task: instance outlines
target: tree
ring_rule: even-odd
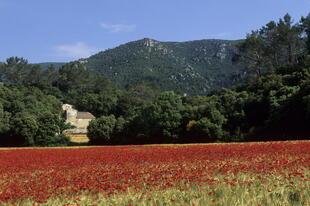
[[[247,35],[246,39],[240,44],[238,46],[239,54],[236,55],[234,61],[242,61],[245,65],[246,69],[250,72],[254,73],[257,77],[261,77],[262,73],[262,70],[266,69],[266,63],[267,63],[264,52],[263,44],[263,40],[260,36],[258,31],[253,31],[252,33]]]
[[[41,69],[39,65],[33,65],[29,67],[29,70],[25,76],[23,82],[24,80],[24,85],[35,85],[39,86],[41,82],[42,79],[41,74]]]
[[[162,141],[170,141],[174,139],[178,139],[180,130],[182,115],[181,115],[183,108],[182,100],[180,96],[173,92],[169,91],[168,92],[164,92],[159,95],[156,99],[153,104],[151,104],[145,108],[144,112],[142,114],[146,117],[141,117],[148,122],[148,128],[150,131],[150,136],[154,138],[162,138],[161,142]]]
[[[224,132],[221,124],[217,124],[211,121],[208,117],[204,117],[196,122],[197,123],[193,124],[190,130],[192,133],[197,142],[211,142],[216,140],[220,140],[224,138],[225,132]]]
[[[12,84],[22,84],[24,81],[25,76],[26,76],[30,66],[27,60],[22,58],[16,57],[11,57],[7,59],[3,69],[4,77],[2,77],[2,81],[5,83]]]
[[[101,93],[99,94],[92,93],[88,93],[84,95],[83,95],[77,103],[76,105],[78,109],[84,111],[88,111],[95,115],[95,116],[99,117],[103,115],[109,115],[113,113],[115,113],[115,109],[117,105],[117,101],[118,99],[116,95],[114,94]]]
[[[223,126],[224,130],[228,132],[231,139],[238,138],[235,140],[241,140],[245,136],[247,127],[246,122],[246,118],[245,107],[247,103],[249,100],[249,93],[246,91],[239,92],[232,90],[227,89],[223,89],[219,94],[218,96],[217,96],[220,107],[219,111],[221,112],[221,113],[227,120]]]
[[[60,129],[59,125],[60,121],[59,120],[59,116],[55,114],[53,114],[49,112],[44,112],[37,117],[38,119],[38,129],[35,135],[35,144],[37,145],[44,146],[48,146],[54,144],[54,139],[57,134],[59,134]]]
[[[304,56],[304,51],[302,34],[302,30],[300,24],[293,24],[290,14],[286,14],[283,18],[278,21],[277,23],[273,21],[270,22],[260,29],[252,32],[252,33],[247,35],[246,39],[238,45],[238,53],[234,56],[233,61],[236,62],[242,62],[249,71],[256,74],[257,77],[261,77],[262,72],[271,71],[288,63],[295,63],[299,61],[299,57]]]
[[[278,50],[278,51],[282,57],[283,64],[281,65],[288,63],[294,63],[298,61],[297,56],[302,55],[302,51],[301,42],[302,42],[301,35],[302,30],[301,30],[300,26],[296,24],[294,25],[291,17],[288,13],[283,17],[284,18],[279,20],[276,31],[278,36],[278,43],[280,46],[280,50]]]
[[[59,71],[59,76],[56,83],[60,90],[64,92],[67,92],[71,90],[78,90],[83,92],[87,91],[91,83],[90,73],[88,69],[84,66],[82,65],[78,65],[74,63],[69,63],[62,66],[62,67]]]
[[[116,119],[114,115],[109,115],[111,116],[103,116],[90,122],[88,128],[88,132],[87,136],[89,137],[91,145],[92,144],[108,144],[112,143],[112,137],[116,123]]]
[[[217,107],[218,107],[218,103],[217,99],[213,96],[207,97],[201,97],[192,97],[186,98],[185,102],[186,102],[184,111],[183,115],[183,124],[186,124],[185,141],[202,142],[209,142],[218,140],[222,140],[226,135],[226,133],[223,128],[223,126],[227,120]]]
[[[17,145],[22,146],[20,145],[26,146],[30,146],[35,145],[35,136],[37,132],[39,127],[38,123],[35,118],[35,117],[27,113],[18,113],[13,116],[11,121],[10,122],[12,138],[9,141],[11,145]]]
[[[310,54],[310,13],[306,16],[308,17],[302,17],[301,20],[301,26],[305,35],[306,35],[306,46],[308,54],[309,56]]]

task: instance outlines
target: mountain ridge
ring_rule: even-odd
[[[87,58],[82,58],[73,62],[88,67],[93,74],[103,74],[120,87],[125,88],[141,84],[147,84],[153,87],[156,87],[162,90],[172,90],[176,92],[194,95],[206,95],[215,90],[229,87],[236,84],[242,80],[243,72],[243,68],[239,65],[233,64],[231,60],[237,50],[236,46],[243,40],[229,40],[213,39],[193,40],[181,42],[170,41],[164,42],[149,38],[145,38],[129,42],[107,50],[99,52]],[[45,68],[48,65],[44,64]]]
[[[220,89],[224,87],[228,87],[234,84],[233,76],[240,76],[242,73],[240,65],[236,65],[232,64],[231,59],[236,50],[236,45],[242,40],[223,40],[213,39],[197,40],[182,42],[163,42],[148,38],[134,41],[123,44],[117,47],[100,52],[85,59],[78,61],[83,64],[96,74],[103,73],[114,82],[122,87],[125,87],[145,82],[158,87],[164,90],[169,90],[196,95],[197,94],[207,94],[214,90]]]

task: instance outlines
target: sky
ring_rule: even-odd
[[[26,58],[30,63],[47,62],[66,62],[87,57],[100,51],[115,47],[128,42],[144,38],[150,38],[162,41],[185,41],[205,39],[225,39],[232,40],[245,38],[246,34],[261,27],[272,20],[276,21],[287,13],[291,15],[295,21],[299,21],[302,16],[306,16],[310,11],[310,0],[0,0],[0,61],[5,61],[7,57],[16,56]]]

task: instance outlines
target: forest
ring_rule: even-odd
[[[4,63],[0,63],[0,146],[64,146],[70,143],[63,131],[71,127],[65,120],[61,105],[65,103],[74,105],[78,110],[90,112],[97,117],[88,126],[90,144],[97,145],[132,144],[175,143],[227,142],[246,141],[267,141],[301,139],[310,139],[310,14],[294,23],[289,14],[276,21],[271,21],[261,28],[250,32],[237,46],[237,50],[232,59],[233,64],[242,66],[246,75],[243,82],[232,87],[214,91],[204,96],[185,95],[178,91],[165,91],[147,82],[129,85],[125,88],[121,88],[115,84],[103,74],[95,74],[84,65],[73,62],[65,64],[58,69],[52,65],[47,68],[42,68],[36,64],[31,64],[25,59],[18,57],[10,57]]]

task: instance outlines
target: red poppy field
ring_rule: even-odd
[[[310,141],[297,141],[291,142],[224,144],[141,146],[117,146],[73,148],[17,149],[0,149],[0,205],[258,205],[310,205]]]

